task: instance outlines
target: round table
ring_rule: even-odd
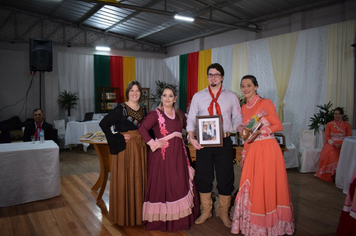
[[[337,187],[343,189],[343,191],[346,195],[348,193],[349,185],[356,167],[356,136],[352,136],[350,137],[346,137],[343,142],[341,150],[338,164],[337,168],[336,173],[335,183]]]

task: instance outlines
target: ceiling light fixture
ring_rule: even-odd
[[[101,51],[110,51],[110,47],[98,46],[96,46],[96,50]]]
[[[193,22],[194,20],[195,19],[191,17],[181,16],[177,14],[173,17],[176,19],[186,21]]]

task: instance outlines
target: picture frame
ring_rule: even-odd
[[[222,120],[222,116],[220,115],[214,115],[212,116],[197,116],[196,119],[196,133],[198,142],[201,146],[206,147],[222,147],[223,145],[223,139]]]
[[[285,146],[285,136],[281,133],[274,133],[275,139],[276,137],[277,143],[281,146]]]
[[[149,110],[149,103],[150,89],[148,88],[142,88],[142,100],[141,105],[143,105],[146,109],[148,113]]]

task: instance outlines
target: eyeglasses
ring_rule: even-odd
[[[217,73],[215,74],[210,74],[209,72],[208,77],[209,78],[214,78],[212,77],[218,78],[222,75]]]

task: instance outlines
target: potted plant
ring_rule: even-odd
[[[327,123],[334,120],[334,110],[329,108],[333,107],[332,106],[332,104],[329,100],[328,104],[320,105],[318,105],[316,106],[320,109],[318,113],[314,114],[314,116],[310,118],[311,123],[312,122],[309,126],[309,130],[314,130],[315,135],[316,134],[319,133],[319,129],[322,129],[323,132]],[[347,121],[348,119],[347,115],[344,115],[343,118],[344,121]]]
[[[57,101],[58,104],[61,109],[67,110],[68,114],[68,117],[70,117],[70,110],[76,108],[77,104],[78,99],[79,100],[77,92],[72,92],[70,91],[68,92],[65,90],[60,93],[58,98]]]
[[[156,82],[155,80],[156,86],[156,90],[155,95],[154,93],[150,99],[152,102],[153,107],[155,105],[157,105],[158,106],[161,101],[161,95],[163,91],[163,89],[166,85],[170,85],[171,86],[178,92],[177,87],[177,85],[173,84],[171,84],[157,80]]]

